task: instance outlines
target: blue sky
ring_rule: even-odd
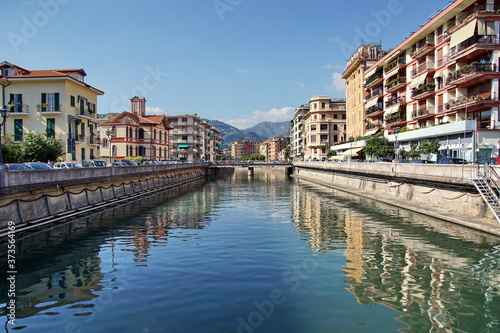
[[[171,115],[196,113],[203,118],[223,121],[239,128],[248,128],[262,121],[286,121],[292,118],[294,109],[316,95],[344,98],[346,93],[340,76],[344,69],[346,61],[362,40],[381,41],[384,49],[391,49],[403,41],[403,36],[418,29],[432,13],[447,6],[448,0],[382,0],[167,0],[9,0],[2,3],[3,18],[2,51],[3,59],[27,69],[83,68],[87,73],[86,82],[106,93],[98,99],[98,113],[120,112],[128,109],[128,99],[135,95],[146,96],[149,113],[166,113]]]

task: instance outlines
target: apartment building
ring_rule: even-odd
[[[2,105],[7,106],[10,111],[10,115],[4,126],[4,135],[12,134],[15,142],[21,142],[28,131],[44,133],[49,137],[55,137],[63,143],[64,155],[59,158],[65,161],[81,161],[94,158],[98,155],[99,144],[97,134],[97,97],[105,93],[85,83],[86,72],[82,69],[32,70],[28,70],[8,62],[1,62],[0,67],[0,83],[2,87]]]
[[[366,100],[364,112],[367,129],[382,131],[391,140],[400,142],[401,148],[410,149],[410,143],[419,143],[426,139],[439,140],[440,146],[438,157],[458,157],[471,161],[490,156],[499,156],[498,148],[500,139],[499,107],[500,11],[500,0],[458,0],[449,3],[447,7],[437,11],[415,32],[409,34],[405,40],[367,70],[364,75]],[[354,94],[349,89],[346,94]]]
[[[243,156],[253,154],[259,154],[260,152],[260,142],[258,141],[246,140],[240,140],[242,141],[237,141],[232,144],[231,149],[231,157],[234,159],[241,159]]]
[[[304,139],[305,135],[304,120],[305,117],[309,111],[310,107],[309,104],[304,104],[295,110],[293,118],[290,123],[290,157],[293,159],[299,160],[303,159],[304,155]]]
[[[268,161],[272,161],[283,160],[284,153],[285,149],[289,147],[290,145],[290,139],[289,135],[284,137],[272,137],[268,139],[268,152],[266,156]]]
[[[361,45],[348,61],[347,65],[342,77],[345,81],[346,87],[346,122],[347,126],[346,133],[347,137],[357,138],[373,134],[374,132],[365,121],[366,117],[366,112],[365,103],[367,98],[373,101],[367,94],[365,90],[365,79],[364,75],[366,70],[388,53],[382,49],[381,45],[369,45]]]
[[[223,140],[219,131],[203,120],[196,114],[185,114],[183,115],[177,115],[167,116],[169,124],[175,128],[170,131],[170,140],[171,144],[170,155],[172,160],[195,162],[202,160],[214,162],[221,159],[223,155]]]
[[[326,158],[331,146],[341,143],[346,141],[346,102],[342,99],[331,99],[327,96],[322,96],[314,95],[309,102],[309,112],[304,117],[304,131],[303,150],[305,159],[315,158],[319,159]]]
[[[169,160],[169,132],[172,128],[164,115],[146,115],[146,98],[135,96],[130,99],[130,111],[117,114],[110,114],[108,118],[99,120],[99,129],[101,140],[101,155],[108,156],[110,160],[117,161],[129,157],[136,157],[141,156],[145,160]]]

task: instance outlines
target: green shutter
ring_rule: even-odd
[[[22,119],[14,119],[14,141],[22,141],[23,139],[23,123]]]
[[[10,95],[10,99],[8,103],[10,105],[14,104],[14,94],[11,93]],[[14,110],[14,108],[13,107],[9,107],[9,109],[12,113]]]
[[[55,93],[54,96],[54,100],[55,106],[54,110],[56,111],[60,111],[60,110],[59,93]]]
[[[41,96],[41,109],[42,111],[46,111],[47,110],[46,106],[47,102],[47,98],[46,93],[42,93]]]
[[[55,118],[48,118],[47,121],[46,127],[46,131],[47,137],[55,137]]]
[[[75,107],[75,98],[74,96],[70,96],[70,105],[71,107]]]

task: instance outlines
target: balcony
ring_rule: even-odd
[[[45,104],[38,104],[37,107],[37,112],[41,113],[42,114],[60,114],[62,109],[62,105],[61,104],[57,105],[53,104],[49,104],[43,103]]]
[[[393,106],[397,104],[404,103],[406,103],[406,101],[404,97],[400,96],[398,97],[394,97],[385,102],[385,107],[387,108]]]
[[[23,104],[9,104],[8,107],[10,111],[11,114],[28,114],[29,110],[29,105]]]
[[[75,107],[75,113],[76,111],[75,117],[80,118],[90,119],[94,119],[96,115],[94,111],[90,109],[85,108]]]
[[[386,83],[385,88],[386,86],[386,91],[387,93],[396,91],[406,86],[406,77],[398,77]]]
[[[461,87],[466,87],[481,81],[500,77],[500,73],[498,72],[495,64],[487,63],[473,63],[466,66],[449,74],[445,82],[449,85],[457,85]]]
[[[434,42],[429,40],[430,41],[426,41],[413,50],[410,54],[411,58],[417,59],[422,57],[433,51],[435,48]]]
[[[375,73],[368,78],[365,83],[366,87],[373,87],[383,82],[383,74],[381,73]]]
[[[395,72],[406,65],[406,61],[404,57],[401,57],[390,62],[384,69],[384,73],[387,75],[394,71]]]
[[[412,77],[414,77],[422,73],[429,71],[434,71],[435,67],[435,64],[432,62],[425,62],[421,64],[420,64],[416,69],[411,72]]]
[[[376,97],[380,96],[384,94],[383,88],[382,87],[378,87],[374,89],[373,89],[369,97],[368,96],[368,100],[369,100]]]
[[[489,92],[477,94],[466,97],[466,96],[461,97],[453,99],[449,101],[445,105],[447,111],[457,111],[466,108],[471,112],[482,109],[487,109],[485,108],[500,106],[500,103],[497,96],[493,95]]]
[[[498,38],[494,35],[476,35],[469,38],[456,46],[449,51],[445,58],[449,60],[453,60],[465,62],[465,61],[472,60],[479,54],[494,50],[498,46],[499,42]]]
[[[382,108],[375,105],[367,109],[366,114],[366,116],[372,118],[380,116],[384,113],[384,110]]]
[[[401,123],[406,122],[405,112],[399,111],[398,112],[386,115],[384,118],[386,125],[393,125]]]
[[[426,98],[435,94],[435,89],[436,85],[433,83],[426,83],[428,84],[424,84],[418,88],[413,88],[411,94],[412,99],[422,99]]]
[[[412,120],[422,120],[422,119],[434,117],[434,109],[432,108],[428,109],[422,109],[414,111],[412,111],[411,116]]]

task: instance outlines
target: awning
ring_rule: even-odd
[[[180,148],[189,148],[189,144],[185,143],[179,143],[178,146]]]
[[[378,66],[375,67],[369,71],[365,73],[364,72],[364,77],[367,78],[368,78],[374,74],[375,74],[378,68]]]
[[[450,42],[449,47],[450,48],[451,48],[461,43],[472,36],[474,36],[474,31],[477,23],[477,19],[475,19],[465,25],[454,32],[452,33]]]
[[[399,104],[396,105],[391,107],[390,107],[386,109],[385,108],[385,113],[383,114],[391,114],[396,113],[399,109]]]
[[[411,83],[410,84],[410,88],[417,86],[424,83],[426,78],[428,74],[428,72],[424,72],[424,73],[419,75],[412,79]]]
[[[362,148],[356,148],[348,149],[339,155],[345,157],[356,156],[358,152],[359,152],[364,148],[360,147]]]
[[[485,19],[486,18],[480,18],[478,21],[478,26],[477,24],[478,30],[478,35],[495,35],[494,28],[494,23],[496,23],[491,21],[486,22]]]
[[[376,105],[378,101],[379,98],[374,98],[370,100],[365,104],[365,108],[371,108],[371,107]]]
[[[377,129],[373,129],[366,132],[365,132],[364,136],[371,136],[377,133],[380,129],[378,127]]]

